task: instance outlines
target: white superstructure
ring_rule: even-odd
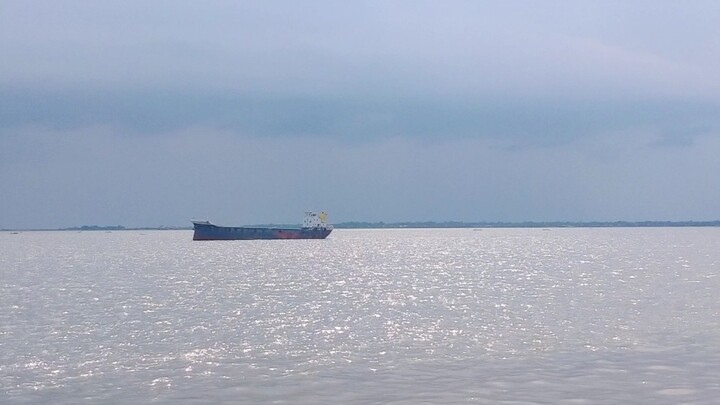
[[[327,214],[324,212],[318,213],[307,211],[309,212],[305,212],[305,216],[303,222],[303,228],[311,228],[328,229],[332,229],[332,225],[327,223]]]

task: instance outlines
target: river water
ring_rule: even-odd
[[[276,403],[299,404],[335,403],[626,404],[713,404],[720,396],[720,228],[335,230],[327,240],[194,242],[190,231],[48,232],[0,233],[0,404],[36,403]]]

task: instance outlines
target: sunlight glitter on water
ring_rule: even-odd
[[[1,233],[0,277],[0,399],[10,404],[51,400],[56,403],[97,402],[288,402],[292,403],[353,402],[412,403],[425,402],[534,403],[712,403],[720,394],[720,335],[718,289],[720,230],[713,228],[656,228],[648,229],[486,229],[479,233],[471,230],[337,230],[325,241],[277,241],[191,242],[189,232],[30,232],[17,235]]]

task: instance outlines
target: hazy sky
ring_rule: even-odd
[[[332,222],[439,220],[489,221],[602,220],[720,220],[720,1],[674,1],[302,1],[14,1],[0,0],[0,228],[66,227],[86,224],[138,226],[188,225],[191,218],[209,219],[222,224],[300,223],[303,210],[327,210]]]

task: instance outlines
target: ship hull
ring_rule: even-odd
[[[325,239],[332,231],[332,229],[314,228],[272,228],[250,227],[227,227],[214,225],[206,222],[193,222],[194,228],[193,240],[199,241],[222,240],[265,240],[288,239]]]

